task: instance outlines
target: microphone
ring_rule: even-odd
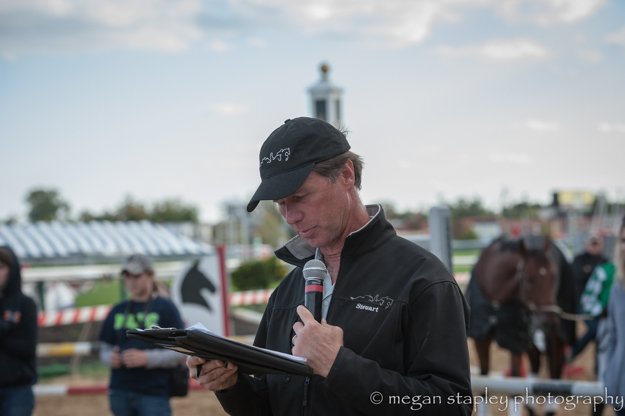
[[[303,269],[304,278],[306,282],[305,291],[305,307],[308,308],[313,315],[316,321],[321,322],[322,316],[323,286],[323,282],[327,272],[325,264],[319,260],[313,259],[306,263]]]

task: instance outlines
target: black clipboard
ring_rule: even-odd
[[[158,329],[134,330],[127,330],[128,337],[152,344],[209,360],[215,359],[236,364],[239,371],[245,374],[284,374],[309,376],[313,374],[313,369],[304,364],[273,354],[267,350],[260,349],[236,341],[212,335],[196,329],[156,328]]]

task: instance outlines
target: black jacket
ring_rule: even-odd
[[[18,387],[32,385],[35,381],[37,376],[36,367],[36,350],[38,330],[37,323],[37,310],[34,301],[29,297],[23,294],[21,290],[21,277],[19,261],[11,250],[13,258],[8,279],[2,290],[2,297],[0,297],[0,388],[9,387]]]
[[[579,305],[580,298],[584,291],[586,285],[593,270],[599,265],[607,262],[608,260],[601,255],[597,256],[584,252],[575,256],[572,265],[573,274],[575,285],[575,294],[576,304]]]
[[[327,317],[328,324],[343,328],[344,343],[327,377],[313,376],[309,380],[301,376],[270,375],[254,378],[240,374],[238,383],[232,388],[217,395],[225,410],[232,415],[352,415],[413,414],[416,409],[420,414],[453,415],[470,415],[472,406],[466,401],[471,397],[469,358],[466,335],[469,311],[460,289],[444,265],[431,253],[397,235],[385,218],[379,206],[368,207],[370,215],[377,214],[365,227],[347,237],[341,256],[340,267]],[[279,258],[297,266],[281,283],[271,296],[256,336],[255,345],[289,354],[293,325],[297,319],[296,307],[304,302],[303,265],[313,257],[314,251],[303,239],[297,237],[275,253]]]

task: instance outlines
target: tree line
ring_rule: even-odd
[[[63,197],[57,189],[51,188],[33,188],[26,193],[25,200],[27,207],[27,219],[32,222],[41,221],[91,221],[96,220],[119,221],[132,221],[147,220],[159,223],[172,222],[186,222],[199,223],[199,208],[193,204],[185,202],[177,198],[166,198],[149,205],[130,196],[126,196],[116,208],[97,213],[86,210],[81,211],[78,215],[72,217],[70,203]],[[7,222],[16,222],[16,218],[9,218]]]

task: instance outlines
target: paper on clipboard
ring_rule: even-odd
[[[198,322],[194,325],[185,329],[190,330],[194,330],[205,333],[210,336],[223,339],[227,339],[232,342],[254,348],[254,349],[272,354],[289,360],[295,362],[303,364],[307,364],[307,359],[280,352],[262,348],[251,345],[245,344],[238,341],[232,340],[212,332],[206,328],[203,324]]]

